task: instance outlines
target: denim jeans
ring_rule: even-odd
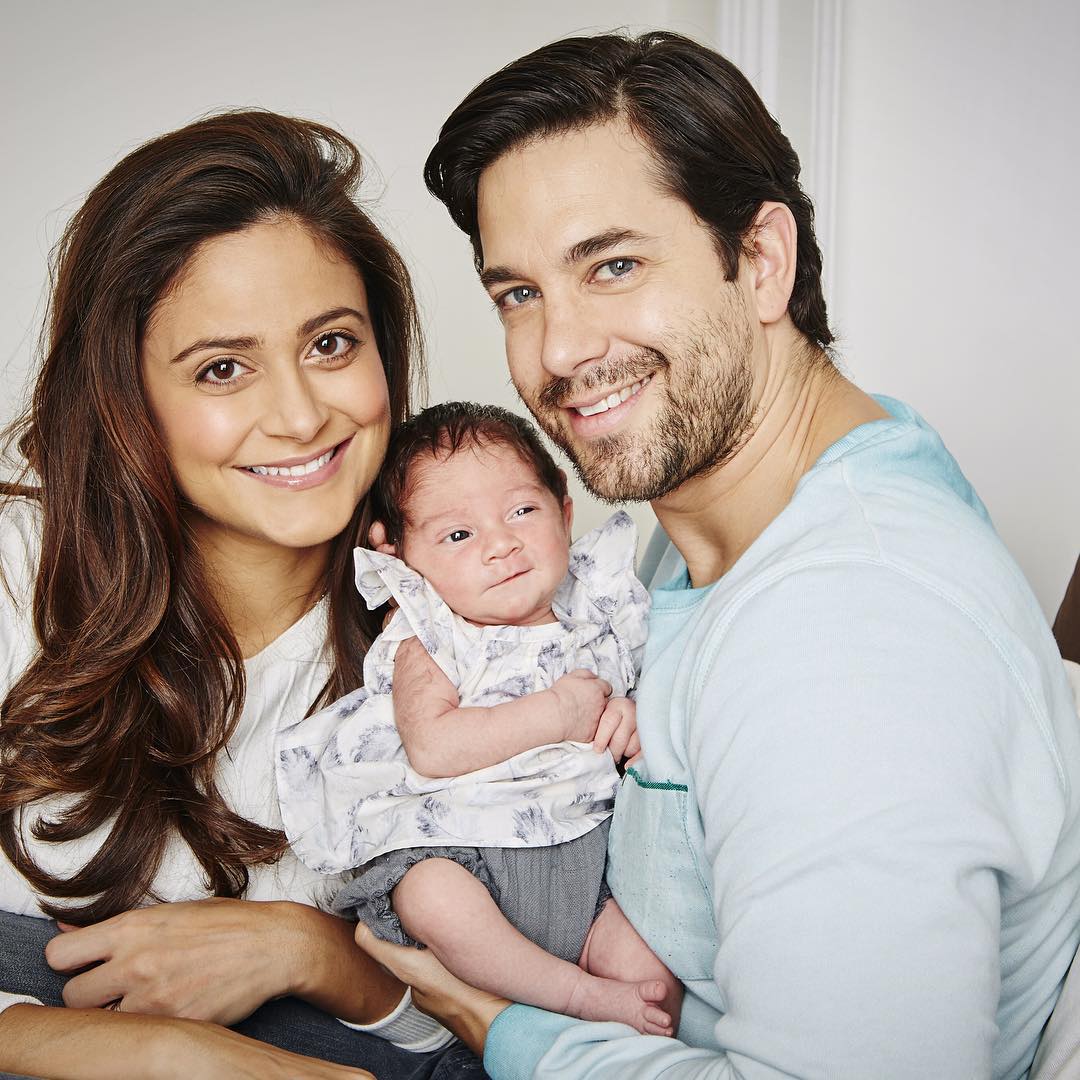
[[[349,1029],[328,1014],[297,998],[282,998],[266,1003],[232,1030],[295,1053],[371,1071],[380,1080],[486,1080],[481,1063],[466,1047],[457,1043],[432,1054],[416,1054],[401,1050],[378,1037]],[[33,996],[47,1005],[63,1006],[62,991],[66,977],[51,970],[44,960],[44,945],[58,932],[52,921],[0,912],[0,990]],[[9,1074],[0,1073],[0,1080],[8,1080]]]

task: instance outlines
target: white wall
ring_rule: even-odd
[[[906,399],[937,427],[987,504],[999,531],[1025,570],[1048,614],[1056,610],[1080,547],[1080,352],[1075,319],[1080,298],[1080,216],[1075,199],[1080,166],[1080,6],[1072,0],[903,0],[849,0],[844,9],[836,232],[832,310],[846,363],[860,385]]]
[[[5,148],[0,191],[4,254],[0,264],[0,424],[15,415],[33,362],[46,289],[46,256],[84,195],[120,157],[148,138],[217,108],[254,105],[329,122],[358,142],[373,166],[365,191],[375,217],[403,252],[413,273],[422,306],[429,347],[432,401],[465,397],[520,408],[506,373],[500,324],[476,279],[467,242],[422,184],[421,166],[449,110],[484,76],[524,52],[566,35],[611,28],[611,5],[597,0],[550,0],[521,9],[495,0],[452,4],[342,0],[191,0],[181,5],[151,5],[129,0],[99,0],[86,4],[41,0],[9,6],[0,40],[0,144]],[[662,0],[619,0],[618,21],[642,29],[663,21]],[[611,510],[596,505],[578,487],[578,533],[602,520]],[[634,511],[644,532],[655,523],[647,506]]]
[[[428,331],[432,401],[454,396],[516,404],[504,367],[499,325],[472,273],[467,243],[421,185],[421,164],[446,113],[471,86],[502,63],[549,40],[584,30],[665,25],[721,46],[753,75],[802,155],[811,193],[819,200],[834,315],[846,364],[860,385],[902,396],[936,424],[982,494],[1048,612],[1055,607],[1080,544],[1080,376],[1071,317],[1077,294],[1078,227],[1070,190],[1080,169],[1076,138],[1080,9],[1072,0],[741,0],[554,0],[523,6],[485,0],[449,4],[344,0],[191,0],[180,7],[107,0],[84,5],[43,0],[9,6],[0,43],[1,138],[0,204],[5,256],[0,263],[0,421],[13,415],[31,366],[45,287],[45,256],[83,195],[120,156],[147,138],[218,107],[256,105],[328,121],[355,138],[378,169],[367,188],[376,216],[403,251],[415,275]],[[590,525],[606,513],[579,494],[579,524]]]

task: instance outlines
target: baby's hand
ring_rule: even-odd
[[[640,744],[636,727],[636,706],[633,700],[623,697],[612,697],[607,703],[596,730],[593,740],[593,749],[598,753],[602,753],[605,748],[610,750],[616,763],[626,757],[636,759],[640,754]]]
[[[603,713],[612,689],[609,683],[585,669],[576,669],[557,679],[549,689],[556,697],[564,727],[564,738],[573,741],[585,742],[594,740],[598,729],[598,723]]]

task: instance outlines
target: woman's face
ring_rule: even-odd
[[[303,549],[325,544],[343,529],[379,470],[386,448],[390,424],[388,390],[371,322],[363,280],[353,266],[291,219],[284,218],[207,241],[196,253],[175,286],[156,306],[141,346],[145,391],[180,489],[199,515],[195,523],[200,542],[228,551],[235,539],[280,548]]]

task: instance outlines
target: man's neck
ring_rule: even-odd
[[[887,417],[887,412],[870,397],[838,373],[823,356],[801,357],[792,352],[786,363],[773,370],[760,397],[749,435],[729,460],[715,471],[695,477],[652,504],[659,521],[686,562],[693,588],[713,583],[728,571],[789,502],[799,481],[830,445],[861,424]]]

